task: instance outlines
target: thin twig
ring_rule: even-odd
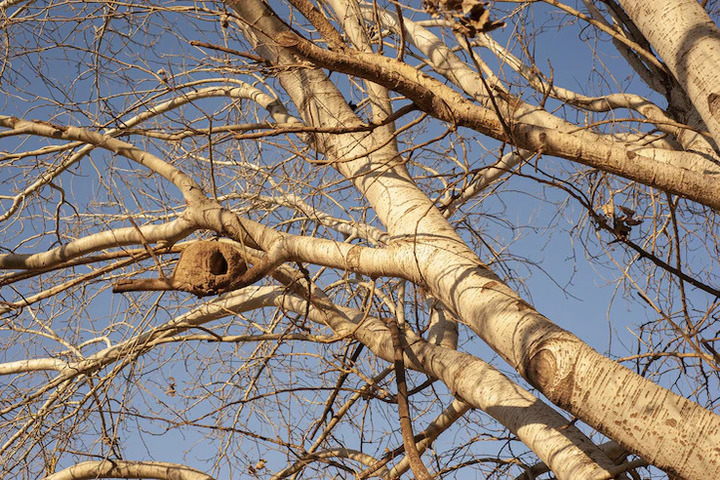
[[[403,441],[406,453],[413,473],[418,480],[432,480],[432,477],[423,463],[420,456],[414,437],[409,407],[407,385],[406,381],[403,349],[404,339],[397,324],[393,319],[388,319],[387,324],[390,331],[394,352],[394,366],[396,375],[397,391],[397,400],[400,424]]]

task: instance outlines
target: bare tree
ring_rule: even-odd
[[[718,225],[720,161],[720,34],[714,1],[495,2],[427,0],[422,3],[334,0],[193,2],[30,2],[0,1],[2,29],[0,143],[1,304],[0,465],[7,478],[350,478],[449,477],[597,479],[655,477],[720,478],[720,420],[714,412],[718,397]],[[622,328],[632,325],[634,338],[601,354],[579,339],[584,322],[601,321],[602,312],[586,312],[571,333],[536,311],[527,279],[546,274],[571,296],[574,292],[541,261],[542,246],[570,240],[584,257],[563,268],[603,271],[639,318],[609,320]],[[573,73],[556,66],[564,53],[585,50]],[[578,88],[572,78],[581,67],[588,83]],[[552,60],[537,52],[552,48]]]

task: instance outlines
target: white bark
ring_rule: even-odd
[[[685,91],[712,134],[716,144],[720,144],[720,74],[717,67],[720,63],[720,31],[697,1],[691,0],[661,0],[650,2],[639,0],[619,0],[620,4],[661,57]]]
[[[104,460],[100,461],[89,461],[80,463],[45,477],[45,480],[87,480],[103,478],[108,478],[174,480],[215,480],[211,476],[186,466],[182,465],[164,462],[133,461],[121,460]]]
[[[411,347],[406,360],[408,366],[441,379],[454,392],[471,405],[481,409],[505,425],[527,444],[532,445],[542,459],[552,466],[561,478],[583,478],[598,470],[595,461],[610,463],[600,452],[576,427],[568,425],[567,420],[489,365],[472,356],[449,349],[432,345],[408,332]],[[43,390],[47,390],[126,358],[131,354],[136,358],[164,341],[190,329],[228,315],[275,304],[299,313],[305,314],[307,308],[305,300],[288,293],[281,287],[251,287],[223,296],[165,324],[101,351],[78,362],[69,363]],[[331,309],[321,311],[314,307],[310,309],[310,318],[322,325],[330,325],[337,335],[353,335],[371,348],[376,355],[391,361],[393,353],[392,342],[386,326],[379,319],[369,318],[363,312],[350,309]],[[574,442],[582,446],[582,454],[578,455]],[[313,296],[320,299],[321,292],[317,291]]]
[[[529,392],[513,382],[490,365],[471,355],[425,342],[410,330],[406,330],[405,334],[408,345],[405,361],[408,367],[438,378],[457,396],[475,408],[479,408],[498,421],[516,435],[541,458],[549,462],[554,473],[562,479],[592,478],[608,473],[613,464],[583,433],[555,411]],[[321,311],[310,309],[311,318],[318,323],[329,325],[337,335],[352,335],[371,349],[376,355],[390,362],[393,357],[393,347],[388,329],[381,320],[367,317],[363,312],[345,308],[329,308]],[[294,296],[287,295],[282,299],[286,308],[299,312],[305,311],[305,301]],[[314,292],[314,296],[320,296],[320,292]]]
[[[53,358],[43,358],[39,359],[30,359],[4,363],[0,365],[0,375],[8,375],[28,372],[48,370],[61,371],[67,367],[67,362]]]
[[[387,228],[391,238],[398,246],[411,239],[422,238],[429,233],[439,247],[477,260],[424,194],[415,185],[403,169],[397,167],[391,171],[396,175],[387,175],[391,167],[383,150],[377,151],[372,136],[348,134],[322,138],[323,151],[329,159],[344,159],[337,166],[338,170],[352,180],[372,205]],[[590,460],[584,450],[592,448],[586,439],[577,438],[569,442],[567,437],[557,435],[565,422],[561,420],[524,423],[526,418],[544,418],[544,414],[536,410],[536,400],[515,395],[502,398],[495,395],[501,381],[493,375],[486,364],[470,356],[460,362],[456,357],[458,352],[437,348],[425,363],[433,367],[433,375],[441,377],[450,388],[469,403],[495,415],[503,413],[502,423],[522,437],[524,442],[542,458],[552,463],[554,471],[562,478],[571,478],[605,470],[603,464],[610,468],[612,463],[596,453],[591,455],[599,465]],[[280,77],[283,86],[300,110],[306,123],[319,126],[353,125],[359,122],[335,87],[317,70],[305,70],[299,74],[287,73]],[[251,25],[256,51],[275,62],[296,61],[285,52],[277,47],[274,39],[287,29],[262,2],[231,3],[234,9]],[[433,260],[434,255],[416,255],[417,244],[411,244],[395,252],[395,263],[400,262],[407,277],[415,281],[428,281],[414,276],[417,267]],[[506,417],[505,413],[514,412],[521,403],[526,408],[521,425],[516,423],[520,418],[513,415]],[[355,336],[368,345],[376,343],[380,337],[376,335],[360,338],[360,330]],[[313,82],[300,81],[311,77]],[[417,259],[422,259],[422,264],[416,265]],[[392,352],[389,344],[384,348]]]
[[[536,74],[534,69],[524,65],[515,57],[498,45],[487,35],[482,35],[480,41],[486,44],[497,56],[499,61],[508,64],[536,84],[538,91],[547,92],[554,98],[591,111],[604,111],[621,108],[633,109],[655,123],[658,129],[673,135],[684,148],[695,153],[663,152],[655,153],[655,149],[644,147],[645,141],[636,145],[626,145],[632,151],[641,150],[650,158],[662,155],[664,163],[703,174],[709,172],[720,173],[719,164],[708,160],[706,155],[718,160],[717,154],[709,143],[699,134],[672,120],[657,106],[645,98],[628,94],[616,94],[599,98],[591,98],[554,85],[549,85]],[[480,102],[487,108],[491,107],[486,89],[478,74],[452,52],[445,42],[428,30],[409,20],[403,20],[404,32],[409,41],[423,53],[434,70],[462,89],[466,93]],[[569,133],[578,133],[578,126],[508,93],[501,95],[493,91],[495,99],[508,123],[516,122]],[[382,24],[398,32],[399,28],[396,14],[383,11],[379,17]],[[608,141],[607,136],[585,132],[583,141],[589,144],[599,141]],[[372,6],[364,6],[366,21],[374,21],[374,12]],[[478,64],[485,67],[483,60],[473,53]],[[524,158],[528,158],[532,152],[521,152]]]
[[[354,182],[371,204],[394,240],[413,239],[409,256],[398,250],[397,260],[411,280],[427,283],[432,293],[451,309],[496,351],[554,402],[655,464],[692,479],[710,471],[720,474],[720,452],[714,452],[713,445],[720,443],[720,419],[710,412],[648,381],[597,353],[573,335],[555,326],[508,288],[471,252],[429,200],[401,170],[395,175],[361,175],[372,168],[380,155],[369,154],[365,163],[361,160],[362,150],[373,152],[365,139],[348,135],[324,139],[325,153],[329,158],[354,158],[339,165],[338,169]],[[467,102],[448,88],[423,76],[414,69],[387,58],[357,51],[351,56],[321,51],[292,37],[292,41],[281,42],[311,56],[325,67],[367,76],[382,83],[382,76],[391,71],[388,82],[396,85],[395,89],[411,95],[418,86],[432,92],[432,97],[413,97],[422,107],[460,123],[464,112],[477,111],[477,126],[498,121],[493,114]],[[525,148],[537,142],[535,150],[556,152],[565,151],[568,158],[592,157],[608,171],[631,168],[625,148],[610,143],[589,145],[588,136],[526,125],[514,131]],[[283,79],[284,88],[302,110],[306,123],[352,125],[357,121],[328,81],[317,72],[312,87],[287,75]],[[285,28],[264,5],[246,2],[232,5],[255,27],[256,49],[274,62],[283,61],[282,49],[269,50],[270,39],[281,38]],[[674,172],[671,179],[668,169],[635,155],[631,169],[642,168],[653,180],[666,175],[666,185],[675,185],[692,176],[690,171]],[[482,382],[474,375],[481,367],[465,365],[460,376],[447,385],[455,391],[455,382]],[[694,445],[706,454],[704,459],[687,464],[688,445]],[[542,458],[550,452],[542,448],[548,446],[532,440],[528,445]],[[561,478],[569,473],[562,465],[568,461],[554,462],[551,468]],[[683,422],[678,411],[693,411],[694,422]],[[658,424],[673,425],[673,434],[658,429]],[[651,399],[641,405],[633,399],[638,396]],[[411,277],[415,268],[419,268],[419,278]],[[452,371],[455,365],[443,363],[443,367]],[[322,98],[321,106],[313,104],[315,98]],[[435,103],[442,96],[444,104]],[[406,81],[407,88],[397,87]],[[324,115],[317,115],[321,107]]]
[[[165,243],[171,245],[193,232],[197,228],[184,218],[182,217],[167,223],[156,225],[147,225],[139,227],[127,227],[93,234],[45,252],[33,254],[8,254],[0,255],[0,268],[11,269],[29,269],[53,266],[72,259],[108,248],[147,243]]]
[[[281,36],[283,45],[293,49],[310,59],[320,66],[345,73],[374,79],[378,83],[385,84],[402,93],[415,102],[421,109],[446,122],[467,127],[495,138],[510,142],[523,149],[561,157],[639,182],[698,202],[715,209],[720,209],[720,193],[715,186],[715,180],[701,173],[685,169],[679,158],[665,164],[659,164],[651,159],[628,150],[627,146],[582,130],[567,132],[534,124],[520,122],[509,125],[509,134],[494,112],[471,102],[447,86],[421,73],[411,66],[383,56],[354,51],[352,55],[341,52],[330,52],[322,49],[292,33],[286,33]],[[682,156],[687,152],[669,152]]]
[[[361,9],[359,4],[353,0],[329,0],[328,3],[332,8],[338,18],[342,23],[344,30],[355,47],[366,52],[372,52],[369,39],[363,26]],[[389,96],[389,91],[384,87],[370,81],[365,81],[374,121],[380,121],[389,116],[393,112]],[[378,135],[381,131],[387,138],[391,138],[391,148],[397,149],[394,136],[395,128],[394,122],[379,130]]]

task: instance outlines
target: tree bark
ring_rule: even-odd
[[[575,336],[550,322],[499,280],[464,243],[423,192],[418,189],[405,170],[382,161],[393,152],[376,151],[371,136],[357,137],[350,134],[321,137],[319,144],[330,161],[341,160],[336,168],[357,185],[388,229],[393,244],[402,248],[396,255],[410,280],[429,286],[429,290],[549,399],[655,465],[687,478],[705,478],[709,471],[720,477],[720,417],[687,400],[647,380],[594,351]],[[513,124],[513,137],[508,139],[494,114],[461,98],[457,93],[398,61],[374,54],[324,51],[297,36],[264,5],[251,2],[231,3],[253,28],[256,51],[273,62],[297,61],[283,46],[321,67],[367,78],[408,96],[422,109],[442,119],[508,140],[528,149],[555,154],[675,192],[682,192],[715,208],[720,208],[720,194],[716,186],[692,171],[674,171],[604,140],[588,146],[582,135],[572,135],[528,125]],[[336,89],[320,71],[282,74],[281,82],[309,125],[351,126],[359,121]],[[302,82],[299,77],[313,77],[313,82]]]
[[[80,463],[45,477],[45,480],[86,480],[104,478],[126,478],[168,480],[214,480],[213,477],[183,465],[160,462],[129,461],[123,460],[104,460],[102,461],[89,461]]]
[[[710,131],[717,145],[720,145],[720,69],[720,30],[710,18],[699,2],[692,0],[660,0],[651,2],[640,0],[618,0],[621,6],[657,52],[684,90]]]

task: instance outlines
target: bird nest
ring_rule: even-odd
[[[188,246],[182,253],[173,273],[172,282],[174,288],[192,293],[201,296],[218,294],[229,289],[232,283],[246,272],[247,266],[244,257],[241,252],[229,244],[215,241],[197,241]]]

